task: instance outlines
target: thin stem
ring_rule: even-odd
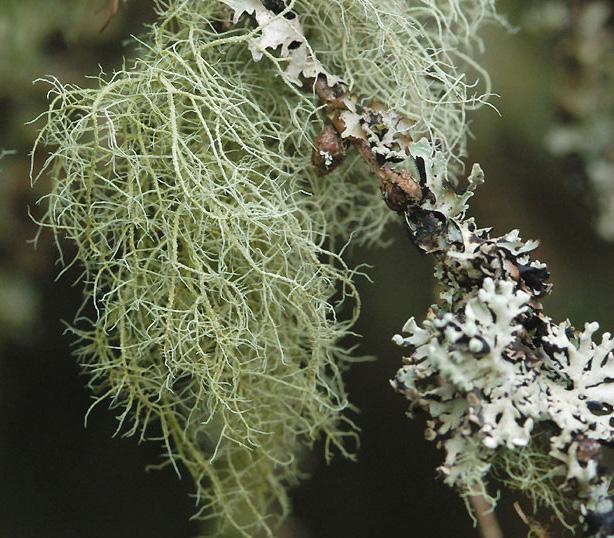
[[[503,534],[497,520],[497,518],[493,508],[482,495],[471,495],[469,499],[474,511],[482,538],[503,538]]]

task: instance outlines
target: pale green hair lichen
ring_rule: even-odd
[[[355,427],[343,414],[348,404],[340,373],[350,357],[339,341],[350,334],[360,306],[353,282],[356,273],[342,261],[337,244],[345,244],[351,233],[362,244],[380,241],[385,224],[394,217],[379,199],[376,183],[355,158],[329,176],[318,179],[310,163],[311,143],[323,124],[314,98],[281,78],[283,60],[267,53],[267,60],[254,62],[247,47],[255,31],[248,18],[228,28],[230,10],[220,2],[189,0],[155,1],[159,19],[141,43],[139,60],[108,77],[101,76],[95,89],[84,89],[49,79],[51,103],[37,144],[53,148],[44,169],[54,181],[44,225],[52,228],[59,243],[68,238],[76,247],[75,262],[84,269],[85,309],[95,309],[94,317],[79,315],[72,330],[78,336],[77,354],[98,397],[118,411],[119,430],[128,435],[151,438],[153,421],[159,425],[171,464],[186,468],[195,481],[200,518],[214,518],[220,528],[230,528],[244,536],[271,535],[279,515],[288,512],[287,488],[301,476],[297,456],[303,448],[323,438],[328,458],[332,446],[349,456],[345,437],[356,438]],[[401,2],[320,0],[291,2],[320,61],[367,97],[385,102],[414,121],[415,133],[427,133],[437,139],[448,161],[458,160],[466,146],[465,108],[485,98],[467,94],[473,87],[455,66],[454,60],[475,67],[462,50],[478,42],[474,29],[483,19],[494,16],[491,1],[479,0],[464,3],[428,1],[420,8]]]
[[[512,492],[519,493],[530,502],[530,513],[534,515],[541,509],[551,510],[561,524],[569,530],[574,530],[574,525],[567,520],[574,511],[574,500],[565,484],[566,475],[559,461],[548,454],[547,447],[548,436],[545,431],[535,435],[527,446],[518,449],[500,448],[493,452],[484,447],[482,443],[472,440],[468,442],[465,450],[459,455],[458,464],[462,471],[455,477],[457,486],[469,513],[476,522],[473,508],[469,497],[476,496],[482,497],[494,510],[498,503],[500,494],[496,487],[503,486]]]
[[[340,286],[339,302],[356,297],[348,266],[323,246],[324,232],[306,208],[313,204],[295,170],[309,161],[299,155],[290,160],[287,126],[272,121],[254,93],[257,71],[240,67],[246,60],[241,43],[217,44],[218,37],[207,24],[192,25],[169,42],[163,24],[154,32],[154,44],[131,69],[120,71],[97,89],[87,90],[52,83],[53,102],[40,139],[57,149],[48,161],[54,182],[46,223],[77,246],[76,258],[83,267],[87,302],[98,311],[94,320],[77,319],[74,331],[79,337],[77,353],[91,377],[91,387],[118,412],[123,433],[147,438],[151,420],[159,422],[171,463],[182,463],[196,481],[200,514],[236,528],[246,536],[269,530],[272,505],[287,506],[284,484],[294,482],[299,475],[297,451],[321,437],[343,450],[343,438],[354,430],[340,414],[347,405],[339,371],[347,356],[337,343],[347,333],[354,318],[338,322],[333,297]],[[221,46],[226,62],[215,62],[220,52]],[[275,106],[285,107],[283,94]]]
[[[552,511],[559,522],[569,530],[574,530],[573,525],[567,520],[574,511],[574,503],[569,490],[565,486],[565,474],[557,460],[548,454],[545,434],[537,434],[528,446],[518,450],[502,449],[493,462],[493,476],[513,491],[519,492],[529,500],[533,515],[541,508],[546,508]]]

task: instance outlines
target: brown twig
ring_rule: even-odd
[[[343,136],[347,126],[342,117],[342,113],[350,110],[347,103],[352,100],[342,85],[329,86],[325,76],[320,76],[314,83],[314,89],[321,101],[326,104],[330,123],[316,140],[313,162],[320,175],[332,170],[338,163],[338,159],[333,162],[333,158],[340,159],[343,154],[341,141],[346,140],[352,144],[379,180],[380,189],[388,206],[396,212],[407,212],[422,201],[423,191],[419,181],[406,170],[397,170],[392,167],[392,163],[384,159],[379,159],[366,139],[349,135]],[[493,509],[483,496],[476,495],[469,497],[476,516],[482,538],[504,538]],[[328,156],[331,164],[327,166],[323,156]]]
[[[550,538],[550,534],[547,529],[538,522],[533,519],[528,517],[524,512],[520,506],[518,502],[514,502],[513,506],[517,513],[520,518],[538,538]]]
[[[345,138],[354,146],[373,172],[379,179],[380,189],[388,206],[395,211],[404,212],[411,206],[419,203],[422,198],[422,190],[418,180],[405,170],[395,170],[389,162],[378,160],[367,140],[349,135]],[[321,75],[316,80],[314,86],[316,94],[328,107],[330,123],[341,138],[347,126],[341,116],[342,112],[349,111],[347,104],[348,94],[340,84],[331,87],[327,84],[326,77]]]
[[[482,538],[503,538],[503,534],[499,525],[495,514],[493,508],[482,495],[471,495],[469,499],[475,513]]]

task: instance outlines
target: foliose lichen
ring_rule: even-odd
[[[568,322],[556,323],[544,313],[540,300],[552,290],[546,265],[531,257],[539,243],[521,239],[517,230],[492,238],[490,229],[479,229],[473,218],[467,218],[468,202],[485,177],[480,167],[475,164],[461,193],[449,176],[446,160],[435,143],[425,138],[413,141],[406,118],[383,105],[362,105],[341,82],[330,87],[323,76],[316,84],[317,93],[325,104],[330,126],[341,140],[349,140],[380,181],[381,194],[389,207],[404,217],[412,240],[422,251],[435,257],[435,275],[441,286],[440,302],[431,309],[421,326],[412,317],[392,340],[408,350],[405,362],[391,384],[411,401],[411,408],[425,411],[428,417],[426,437],[444,446],[447,455],[440,469],[448,484],[458,487],[464,496],[481,495],[496,504],[485,483],[490,471],[511,487],[528,492],[535,508],[541,504],[551,507],[565,525],[565,518],[574,508],[591,536],[609,536],[614,504],[608,493],[610,475],[601,460],[602,447],[613,442],[614,430],[614,339],[606,332],[598,343],[592,341],[599,324],[589,323],[579,331]],[[528,467],[523,474],[517,471],[522,462]]]
[[[440,470],[448,484],[458,487],[464,495],[489,495],[484,481],[492,467],[509,469],[510,453],[535,453],[534,437],[538,437],[556,478],[534,498],[535,503],[551,506],[562,518],[571,505],[564,498],[566,493],[578,499],[575,508],[585,514],[600,510],[608,496],[609,476],[600,461],[601,447],[614,439],[614,339],[606,332],[597,343],[592,340],[599,324],[592,322],[579,331],[566,322],[556,323],[544,313],[540,300],[551,290],[546,265],[532,258],[537,242],[521,240],[517,231],[493,238],[489,229],[479,229],[472,218],[466,218],[467,200],[483,174],[475,167],[465,194],[454,194],[446,184],[445,170],[425,139],[409,146],[414,157],[422,162],[423,201],[405,212],[412,239],[422,250],[436,256],[435,275],[441,285],[440,299],[420,325],[412,317],[393,340],[407,351],[404,363],[391,384],[411,401],[411,409],[425,411],[428,417],[426,437],[445,447],[446,457]],[[504,477],[510,486],[528,490],[523,477]]]

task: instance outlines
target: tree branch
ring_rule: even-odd
[[[503,534],[499,525],[493,508],[482,495],[471,495],[469,499],[475,513],[482,538],[503,538]]]

